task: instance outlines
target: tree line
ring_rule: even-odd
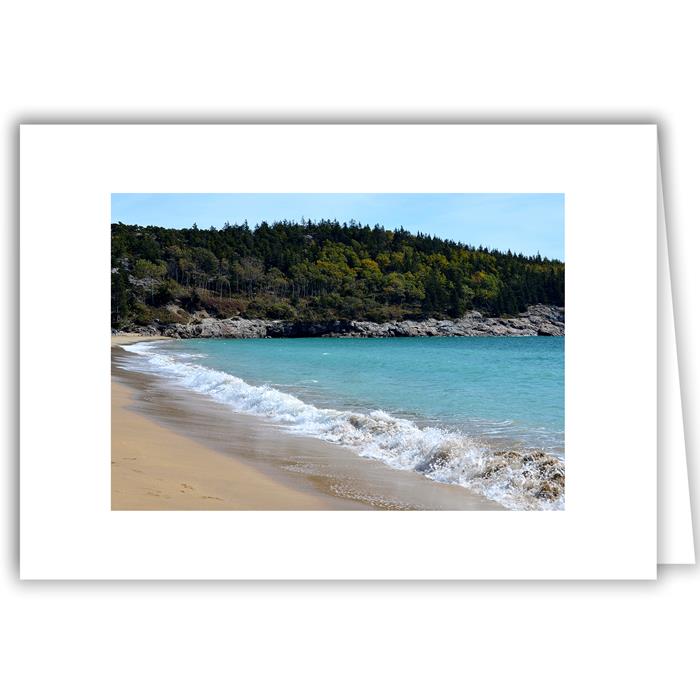
[[[255,225],[226,223],[222,228],[201,229],[195,224],[186,230],[115,223],[111,227],[112,277],[112,327],[182,320],[182,313],[203,310],[223,318],[238,314],[246,317],[318,320],[336,318],[379,321],[405,318],[458,317],[473,308],[494,316],[517,314],[536,302],[564,306],[564,264],[560,261],[472,246],[398,228],[393,231],[378,225],[372,227],[353,221],[342,224],[334,220],[304,221],[282,221]]]

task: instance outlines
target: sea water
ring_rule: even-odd
[[[282,429],[335,443],[399,469],[413,469],[434,480],[463,485],[514,509],[563,509],[564,439],[564,337],[432,337],[372,339],[344,338],[254,339],[205,339],[140,343],[125,347],[136,361],[132,368],[152,372],[229,406],[234,411],[265,417]]]

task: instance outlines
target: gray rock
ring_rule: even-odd
[[[563,327],[550,323],[543,323],[539,328],[537,334],[541,336],[564,336],[564,331]]]
[[[317,322],[298,322],[278,320],[245,319],[237,317],[222,320],[209,317],[205,312],[201,312],[188,323],[161,324],[127,329],[145,335],[161,334],[176,338],[264,338],[287,337],[370,337],[375,338],[400,337],[447,336],[561,336],[565,335],[564,308],[542,305],[534,305],[514,318],[501,318],[485,317],[479,311],[469,311],[463,317],[453,320],[440,320],[431,318],[423,321],[406,320],[381,323],[366,321],[337,320]]]

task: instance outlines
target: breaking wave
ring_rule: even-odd
[[[477,439],[459,432],[436,427],[420,427],[410,420],[398,418],[378,409],[367,413],[320,408],[267,385],[254,386],[231,374],[207,368],[190,361],[194,356],[172,355],[155,350],[159,343],[144,342],[121,347],[140,358],[139,368],[172,379],[180,386],[207,396],[239,412],[269,419],[291,432],[314,437],[352,450],[361,456],[378,460],[396,469],[416,471],[435,481],[466,487],[513,510],[561,510],[564,506],[565,471],[563,462],[555,456],[541,451],[495,450]]]

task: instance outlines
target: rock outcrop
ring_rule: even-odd
[[[565,335],[564,308],[542,305],[533,305],[525,312],[511,318],[499,318],[487,317],[476,311],[469,312],[461,318],[452,320],[391,321],[382,323],[340,320],[311,322],[233,318],[227,319],[199,318],[187,323],[155,324],[145,327],[136,327],[128,330],[146,335],[160,334],[175,338],[263,338],[286,337],[358,337],[373,338],[396,337],[447,336],[560,336]]]

